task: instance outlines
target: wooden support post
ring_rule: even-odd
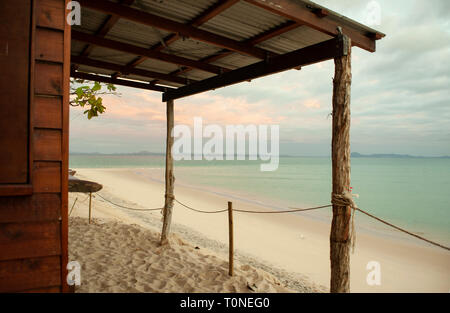
[[[91,214],[92,198],[92,194],[90,191],[89,196],[89,224],[91,224]]]
[[[233,223],[233,213],[232,202],[228,202],[228,211],[229,231],[229,276],[233,276],[234,272],[234,244]]]
[[[335,74],[333,82],[334,86],[333,92],[332,131],[332,189],[334,194],[341,194],[349,191],[350,185],[350,120],[351,70],[351,46],[350,39],[344,37],[346,35],[340,35],[341,39],[345,41],[348,40],[348,44],[344,55],[335,58]],[[333,216],[330,237],[330,249],[331,271],[330,292],[335,293],[345,293],[350,291],[350,232],[351,208],[348,206],[341,206],[333,205]]]
[[[174,195],[173,196],[174,188],[173,161],[172,152],[172,148],[174,140],[173,138],[174,116],[174,100],[169,100],[166,104],[167,127],[166,144],[166,154],[165,177],[165,203],[163,213],[163,225],[161,237],[161,245],[170,243],[168,239],[170,230],[172,215]]]

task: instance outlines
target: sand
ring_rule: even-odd
[[[278,279],[264,271],[245,264],[238,265],[232,278],[228,274],[228,263],[214,255],[191,245],[174,235],[169,246],[160,246],[158,233],[133,224],[127,224],[115,221],[96,220],[89,225],[87,218],[73,217],[70,221],[70,258],[79,262],[81,266],[81,284],[76,292],[233,292],[291,292],[288,288],[284,287]]]
[[[154,292],[249,292],[247,285],[259,292],[316,292],[327,291],[329,287],[329,223],[293,214],[259,215],[235,213],[236,278],[227,278],[227,249],[228,233],[226,213],[216,214],[202,214],[190,211],[176,203],[174,209],[171,246],[159,260],[157,239],[161,228],[161,211],[142,212],[130,211],[113,205],[96,196],[93,203],[93,215],[97,220],[95,225],[88,225],[86,220],[71,218],[71,229],[69,235],[69,248],[70,260],[78,260],[82,265],[83,286],[76,290],[90,292],[124,291],[133,292],[143,291]],[[446,251],[409,240],[399,240],[358,231],[355,251],[351,258],[351,292],[450,292],[450,254]],[[141,169],[76,169],[78,177],[95,181],[104,185],[101,195],[115,203],[135,208],[159,208],[163,205],[164,186],[161,181],[161,170]],[[176,181],[175,192],[177,199],[193,207],[204,210],[226,209],[227,197],[190,187]],[[86,195],[70,194],[69,207],[78,196],[71,217],[87,217],[88,212]],[[377,261],[381,267],[381,285],[368,285],[366,279],[369,272],[366,267],[370,261]],[[269,210],[263,206],[233,199],[234,208],[250,210]],[[212,267],[217,271],[217,277],[213,278],[202,275],[206,268]],[[180,269],[181,277],[170,276],[176,268]],[[150,266],[154,263],[159,264],[158,270],[152,271]],[[142,251],[133,249],[142,245],[146,248]]]

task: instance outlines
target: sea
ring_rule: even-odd
[[[372,157],[356,157],[351,159],[351,185],[353,193],[360,196],[354,200],[360,208],[391,223],[448,246],[450,245],[450,158]],[[227,197],[231,200],[236,199],[262,205],[275,210],[321,206],[329,204],[331,195],[331,159],[327,157],[303,157],[281,156],[277,171],[265,172],[260,171],[261,160],[219,160],[209,161],[205,160],[175,161],[174,168],[176,183]],[[161,155],[133,155],[71,154],[69,160],[69,168],[130,168],[150,179],[163,181],[165,156]],[[400,240],[408,240],[423,244],[418,240],[403,234],[357,212],[355,216],[355,222],[358,231],[370,232],[380,236],[394,237]],[[297,213],[306,217],[330,223],[332,214],[330,207],[314,211]],[[151,179],[148,173],[153,173]]]

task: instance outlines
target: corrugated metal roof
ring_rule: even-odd
[[[216,0],[136,0],[132,7],[163,17],[179,22],[183,23],[187,23],[196,17],[207,9],[215,3],[216,3]]]
[[[156,28],[140,24],[130,21],[124,19],[120,19],[113,27],[104,38],[115,40],[122,42],[133,44],[133,45],[145,48],[149,48],[154,45],[159,43],[161,39],[170,34],[163,30]]]
[[[93,34],[102,26],[108,15],[102,13],[97,11],[91,10],[86,8],[82,8],[81,23],[81,25],[74,26],[74,29],[92,34]]]
[[[199,29],[238,41],[242,42],[289,22],[286,18],[241,0],[200,26]],[[199,16],[218,2],[218,0],[136,0],[131,7],[181,23],[187,24]],[[148,49],[158,44],[171,33],[164,30],[123,19],[119,19],[104,38]],[[277,54],[283,54],[330,39],[329,35],[304,25],[267,40],[255,46]],[[220,47],[191,38],[181,38],[160,51],[163,53],[172,54],[193,60],[200,60],[223,53],[224,49]],[[72,26],[74,30],[90,34],[96,34],[108,18],[106,14],[82,7],[82,26]],[[135,59],[137,55],[95,46],[90,53],[89,58],[125,65]],[[223,58],[216,58],[211,64],[231,69],[237,69],[260,61],[260,59],[239,53],[225,53]],[[174,64],[159,60],[147,59],[135,67],[138,68],[168,74],[181,69],[180,65]],[[344,26],[350,25],[358,31],[376,33],[376,31],[340,15],[326,8],[329,14],[326,18],[337,21]],[[216,75],[202,70],[190,69],[179,76],[199,80],[209,78]],[[87,44],[73,40],[72,45],[72,55],[80,55]],[[79,66],[80,71],[88,70],[93,73],[111,75],[113,71],[83,66]],[[296,0],[299,4],[309,8],[324,8],[308,0]],[[152,82],[153,78],[133,75],[133,79]],[[171,86],[180,86],[176,84],[160,81],[159,83]]]
[[[124,65],[130,62],[137,57],[130,54],[106,48],[100,47],[95,47],[91,53],[90,52],[89,58],[101,60],[102,61],[115,63],[119,64]]]
[[[86,43],[84,43],[76,41],[72,41],[71,44],[71,54],[75,55],[79,55],[83,50],[86,45]]]
[[[177,55],[191,59],[198,60],[200,59],[216,53],[222,49],[200,41],[189,38],[182,39],[178,40],[163,50],[164,52]]]
[[[238,53],[234,53],[232,54],[212,63],[212,64],[232,69],[236,69],[242,67],[261,61],[262,60],[256,59],[258,58],[249,57]]]
[[[198,28],[236,40],[241,41],[247,39],[281,24],[287,21],[287,20],[268,11],[255,6],[243,1],[240,1],[203,25]]]
[[[311,45],[333,38],[328,35],[316,30],[306,26],[301,26],[297,28],[285,33],[281,35],[267,40],[255,46],[257,46],[276,53],[281,54],[289,52]]]
[[[205,79],[215,76],[215,74],[209,73],[203,71],[197,70],[193,70],[179,75],[181,77],[188,78],[186,79],[201,80]]]
[[[157,72],[168,73],[172,72],[179,69],[180,67],[178,65],[158,60],[152,59],[147,59],[142,63],[135,67]]]

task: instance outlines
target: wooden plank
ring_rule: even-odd
[[[47,256],[59,255],[61,251],[60,234],[60,221],[56,222],[28,223],[12,223],[0,224],[0,261],[27,258]]]
[[[60,194],[33,194],[32,196],[24,197],[16,197],[12,196],[0,198],[0,221],[3,223],[13,223],[20,222],[22,223],[29,222],[58,221],[61,216],[61,198]]]
[[[347,54],[341,57],[335,58],[335,73],[333,81],[334,87],[333,86],[332,138],[332,186],[333,194],[339,195],[350,192],[350,124],[351,118],[350,109],[351,87],[351,48],[349,44]],[[341,206],[333,204],[333,215],[330,236],[330,251],[331,269],[330,292],[335,293],[345,293],[350,292],[350,245],[351,241],[350,232],[351,206]]]
[[[176,99],[206,91],[215,89],[275,73],[287,70],[299,66],[303,66],[331,59],[338,55],[344,54],[344,47],[346,43],[335,38],[330,40],[310,46],[282,55],[271,58],[268,62],[264,61],[244,67],[195,83],[167,92],[163,93],[163,101],[167,101],[170,99]]]
[[[34,120],[34,127],[41,128],[62,129],[62,97],[53,97],[35,96],[34,103],[34,110],[33,114]]]
[[[29,84],[28,88],[29,102],[29,122],[28,151],[28,181],[32,186],[33,178],[33,143],[34,123],[33,114],[34,110],[35,86],[35,69],[36,59],[35,55],[36,45],[36,27],[37,19],[36,15],[37,9],[37,5],[36,1],[32,1],[31,24],[31,32],[29,40],[30,42],[30,57],[29,64],[30,62]]]
[[[163,92],[168,90],[172,90],[173,88],[158,86],[152,85],[148,83],[139,82],[128,80],[121,79],[117,79],[109,77],[78,72],[70,72],[71,77],[88,80],[114,84],[119,85],[136,88],[156,91]]]
[[[66,24],[64,12],[65,8],[65,1],[61,0],[37,0],[36,9],[36,20],[37,26],[56,29],[63,30]]]
[[[18,196],[31,195],[33,191],[32,185],[30,184],[3,184],[1,185],[0,186],[0,197],[7,196]]]
[[[61,192],[61,166],[60,162],[34,162],[33,173],[34,176],[33,181],[33,189],[34,193],[57,193]]]
[[[0,54],[0,68],[2,72],[0,76],[0,178],[0,184],[24,184],[28,182],[29,163],[28,159],[29,121],[29,110],[28,106],[29,96],[28,92],[29,80],[30,20],[31,10],[30,1],[0,1],[0,18],[2,25],[0,29],[0,44],[3,48]]]
[[[60,130],[41,129],[37,128],[34,131],[34,140],[33,144],[34,148],[34,161],[62,161],[62,150],[61,146],[62,142],[62,135]]]
[[[61,281],[60,274],[60,258],[57,256],[49,256],[51,257],[33,258],[5,261],[0,262],[0,292],[15,292],[25,290],[29,290],[60,285]]]
[[[135,68],[131,66],[125,66],[113,63],[97,60],[92,59],[73,55],[71,58],[71,63],[76,64],[85,65],[98,68],[113,70],[119,72],[123,75],[135,74],[140,76],[172,82],[185,85],[190,82],[185,78],[170,75],[158,72]],[[195,80],[190,80],[191,82],[195,82]]]
[[[62,95],[63,91],[63,65],[54,64],[40,63],[37,62],[35,66],[35,93],[41,95]]]
[[[317,30],[332,36],[338,35],[337,27],[340,26],[343,28],[343,32],[351,38],[353,44],[370,52],[374,52],[376,48],[375,37],[371,38],[365,34],[362,33],[356,29],[352,28],[327,17],[319,16],[314,12],[314,9],[309,8],[302,3],[294,0],[275,0],[271,1],[261,0],[244,0],[250,3],[289,19],[306,25]]]
[[[197,28],[193,26],[184,24],[146,12],[108,1],[102,0],[80,0],[81,5],[91,9],[99,11],[107,14],[116,15],[134,22],[162,29],[171,32],[180,34],[183,36],[190,37],[210,44],[231,50],[261,59],[265,59],[268,56],[272,55],[272,53],[261,48],[256,47],[213,33]]]
[[[64,32],[64,47],[63,88],[62,111],[62,139],[61,143],[62,151],[61,174],[61,220],[60,227],[61,249],[61,269],[60,273],[61,279],[61,292],[69,292],[69,287],[66,280],[67,275],[68,253],[68,233],[69,229],[68,204],[68,181],[69,159],[69,136],[70,86],[70,64],[71,42],[71,26],[67,23]],[[71,0],[65,0],[66,4]],[[66,9],[66,15],[68,12]]]
[[[60,293],[61,291],[61,287],[59,286],[50,286],[52,287],[48,287],[42,288],[32,289],[21,291],[19,292],[24,293]]]
[[[38,60],[57,62],[63,62],[63,45],[64,43],[63,32],[55,30],[37,28],[36,33],[35,58]]]

